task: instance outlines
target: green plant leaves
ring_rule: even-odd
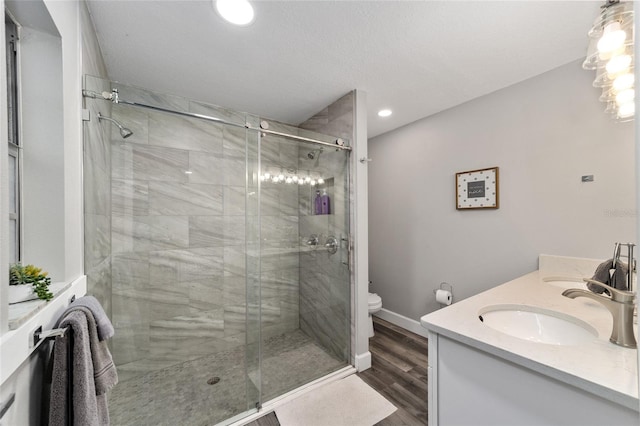
[[[9,273],[10,277],[9,282],[10,285],[22,285],[31,284],[38,297],[43,300],[51,300],[53,295],[48,288],[51,282],[47,272],[43,272],[42,269],[32,265],[28,265],[24,266],[19,263],[11,265]]]

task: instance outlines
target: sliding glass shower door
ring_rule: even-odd
[[[266,401],[347,365],[349,360],[350,336],[349,207],[348,151],[329,145],[335,143],[335,138],[276,123],[269,123],[269,130],[277,133],[262,132],[260,143],[259,205],[260,209],[260,273],[261,381],[262,400]],[[327,145],[305,142],[304,137],[328,143]],[[283,137],[280,132],[303,138]]]
[[[120,425],[213,424],[253,412],[264,402],[347,365],[350,345],[350,293],[348,209],[348,151],[329,145],[305,142],[304,137],[332,144],[336,139],[273,122],[261,132],[259,118],[206,104],[86,76],[85,81],[85,105],[93,119],[85,123],[85,253],[89,290],[103,303],[116,329],[111,348],[121,381],[110,394],[111,423]],[[99,112],[133,133],[125,138],[110,121],[96,119]],[[106,100],[101,94],[118,88],[119,104]]]

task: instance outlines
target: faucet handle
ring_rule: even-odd
[[[632,292],[626,291],[616,289],[610,286],[598,281],[584,277],[583,281],[587,283],[599,286],[607,290],[611,295],[611,300],[616,302],[625,303],[632,303],[636,295]]]

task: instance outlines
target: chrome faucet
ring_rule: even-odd
[[[308,246],[317,247],[319,240],[318,236],[316,234],[312,234],[306,242],[306,243]]]
[[[602,287],[610,293],[611,297],[596,294],[587,290],[579,289],[568,289],[563,292],[562,295],[573,299],[577,297],[586,297],[599,302],[605,306],[611,313],[613,317],[613,326],[611,335],[609,340],[613,343],[617,345],[629,348],[636,348],[637,345],[633,330],[633,318],[635,294],[631,292],[619,290],[597,281],[585,278],[585,282]]]

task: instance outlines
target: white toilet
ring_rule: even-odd
[[[374,293],[368,293],[368,309],[369,315],[368,314],[369,325],[369,337],[374,337],[374,330],[373,325],[372,314],[379,312],[382,308],[382,302],[381,297]]]

